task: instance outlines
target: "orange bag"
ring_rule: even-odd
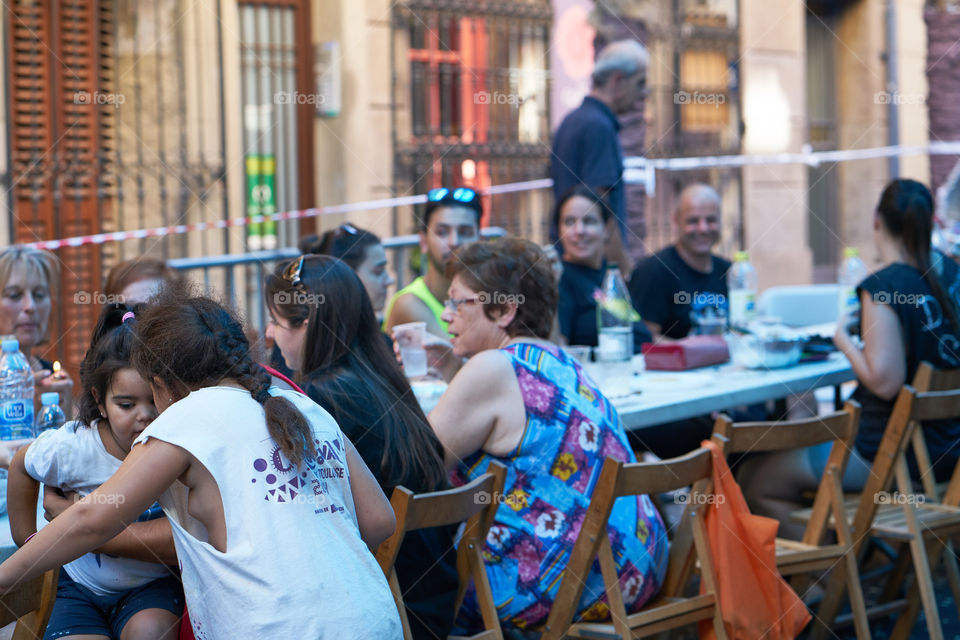
[[[701,444],[712,451],[714,492],[718,499],[705,511],[704,522],[715,565],[719,606],[726,631],[730,638],[739,640],[758,639],[770,640],[795,638],[812,618],[806,606],[777,571],[775,556],[775,539],[779,523],[773,519],[751,514],[740,490],[718,446],[709,440]],[[713,640],[717,638],[708,619],[700,622],[700,637]]]

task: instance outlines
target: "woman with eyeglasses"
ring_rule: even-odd
[[[436,491],[446,486],[441,446],[426,420],[405,377],[383,337],[366,290],[359,277],[342,261],[329,256],[307,255],[281,265],[266,280],[265,295],[271,319],[266,335],[275,339],[304,392],[333,416],[344,433],[352,442],[388,496],[400,484],[417,493]],[[456,572],[452,529],[445,527],[412,532],[404,538],[395,566],[415,638],[446,638],[451,628],[458,583]]]
[[[451,280],[444,317],[452,338],[454,355],[469,358],[428,417],[444,448],[444,463],[454,471],[454,484],[466,484],[485,472],[491,460],[503,463],[508,468],[504,492],[482,553],[505,634],[537,629],[545,623],[588,507],[602,465],[607,455],[624,462],[636,461],[617,412],[572,357],[549,340],[557,303],[557,286],[549,258],[534,244],[523,239],[503,238],[491,242],[475,243],[457,250],[446,271]],[[617,500],[608,521],[608,529],[628,612],[636,610],[656,594],[665,576],[669,546],[663,523],[648,496]],[[576,614],[590,621],[608,617],[602,573],[593,567]],[[467,593],[456,630],[474,632],[483,627],[473,590]]]

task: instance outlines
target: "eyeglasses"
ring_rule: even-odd
[[[290,264],[285,270],[282,277],[289,282],[291,286],[297,287],[302,285],[301,274],[306,255],[302,255],[296,262],[291,262]]]
[[[481,296],[475,296],[470,298],[449,298],[445,301],[444,306],[445,309],[449,309],[454,313],[458,313],[459,309],[462,305],[477,303],[481,300]]]
[[[471,188],[463,187],[452,190],[444,187],[429,190],[427,196],[428,202],[437,202],[449,199],[459,202],[466,203],[473,203],[478,197],[477,192]]]

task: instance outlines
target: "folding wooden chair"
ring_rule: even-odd
[[[14,590],[0,597],[0,627],[6,626],[13,622],[18,621],[11,640],[41,640],[49,621],[57,591],[59,569],[54,569],[19,586]]]
[[[713,439],[726,454],[771,452],[803,448],[827,442],[833,443],[814,501],[812,513],[801,542],[777,538],[776,543],[777,568],[784,577],[798,576],[812,572],[837,568],[848,591],[858,640],[869,640],[870,634],[865,604],[857,568],[857,560],[843,502],[842,478],[854,444],[860,413],[860,405],[849,401],[842,411],[808,419],[780,422],[756,422],[735,424],[728,416],[722,415],[716,420]],[[822,544],[831,512],[836,516],[835,525],[838,540],[837,544]],[[822,637],[832,621],[816,615],[811,638]],[[798,592],[802,581],[795,578],[792,584]],[[833,595],[838,599],[842,598],[842,591]],[[821,609],[828,603],[822,602]]]
[[[472,637],[477,640],[486,639],[502,640],[503,636],[481,552],[489,529],[494,520],[506,477],[506,469],[501,463],[491,462],[486,473],[473,481],[459,488],[424,494],[415,494],[401,486],[394,489],[391,500],[397,521],[395,533],[378,547],[376,557],[388,580],[398,608],[403,626],[405,640],[412,640],[411,631],[394,565],[398,552],[407,532],[419,529],[466,523],[457,548],[457,565],[459,577],[459,589],[454,613],[458,612],[469,584],[473,579],[485,631]]]
[[[924,495],[922,499],[914,492],[905,454],[907,446],[922,421],[960,417],[960,390],[917,392],[911,385],[905,385],[899,393],[863,492],[856,504],[852,519],[853,547],[861,560],[866,542],[871,536],[908,544],[916,578],[905,601],[886,603],[867,612],[890,613],[906,609],[897,620],[892,638],[907,638],[921,603],[926,616],[930,637],[936,639],[944,638],[933,588],[931,568],[939,559],[944,548],[943,542],[960,529],[960,507],[936,502]],[[837,593],[842,587],[834,578],[829,584],[820,615],[826,620],[834,620],[838,608]],[[960,480],[956,472],[947,493],[952,500],[960,493]],[[892,496],[888,493],[895,480],[898,492]],[[848,503],[848,516],[852,513]]]
[[[717,602],[714,566],[701,511],[695,505],[710,502],[699,499],[709,487],[712,470],[711,452],[702,448],[680,457],[659,462],[625,464],[608,457],[603,466],[581,529],[567,565],[541,640],[558,640],[565,637],[602,637],[639,638],[659,633],[705,619],[711,619],[717,638],[723,640],[727,638]],[[690,552],[690,544],[675,541],[671,548],[667,578],[658,598],[638,612],[627,615],[607,531],[607,522],[615,500],[623,496],[663,493],[692,485],[689,508],[684,515],[690,526],[681,530],[692,532],[695,554]],[[595,559],[599,559],[611,618],[610,624],[573,622],[586,578]],[[699,562],[704,593],[688,597],[683,596],[694,555]]]

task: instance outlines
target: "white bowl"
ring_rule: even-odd
[[[734,363],[747,368],[756,369],[770,369],[787,367],[795,365],[800,359],[804,342],[802,338],[790,337],[771,337],[763,338],[757,335],[728,333],[724,336],[729,347],[731,358]]]

